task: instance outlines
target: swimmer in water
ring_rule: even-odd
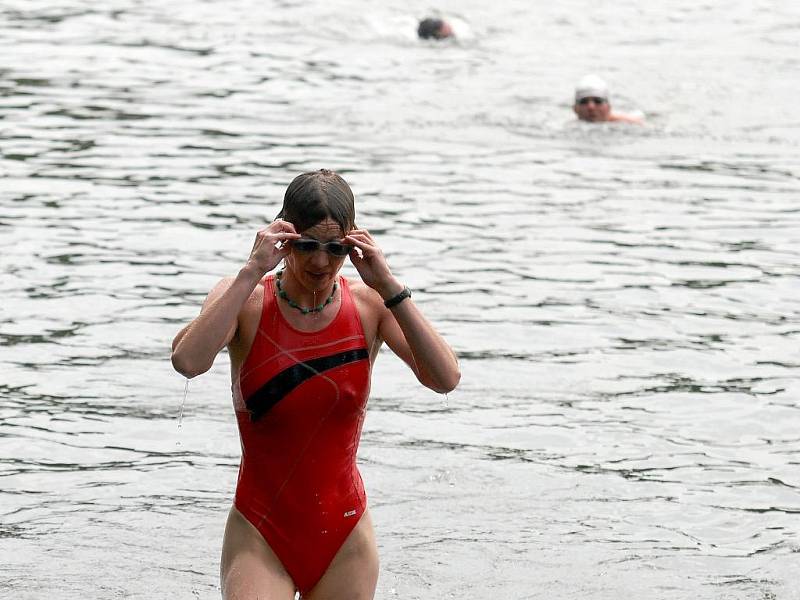
[[[632,115],[619,114],[612,111],[609,96],[608,87],[605,81],[596,75],[588,75],[580,80],[576,87],[573,109],[578,118],[583,121],[592,122],[619,122],[639,124],[643,124],[642,118]]]
[[[198,316],[174,337],[171,361],[178,372],[190,378],[208,371],[218,353],[227,346],[230,359],[233,403],[239,430],[242,453],[235,496],[225,529],[220,568],[222,597],[226,600],[293,600],[297,591],[307,600],[371,600],[378,579],[378,553],[365,491],[355,459],[368,398],[373,364],[383,342],[408,365],[422,384],[442,394],[453,390],[461,377],[455,353],[414,304],[410,292],[392,272],[373,234],[355,225],[354,195],[346,182],[333,171],[321,170],[296,176],[286,190],[282,209],[274,221],[257,233],[250,255],[236,275],[221,280],[210,292]],[[360,277],[351,281],[338,273],[348,259]],[[270,274],[283,261],[283,268]]]
[[[420,21],[417,32],[420,39],[429,39],[440,40],[454,37],[454,31],[451,25],[442,19],[436,18],[427,18]]]

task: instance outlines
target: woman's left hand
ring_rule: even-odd
[[[344,238],[344,242],[354,246],[349,255],[352,262],[365,284],[374,289],[385,299],[394,295],[403,288],[402,284],[393,276],[383,253],[369,232],[365,229],[354,229]],[[361,253],[360,257],[358,249]]]

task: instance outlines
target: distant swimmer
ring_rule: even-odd
[[[443,20],[438,18],[424,18],[419,24],[417,33],[420,39],[432,39],[439,40],[454,37],[454,31],[450,24]]]
[[[605,81],[596,75],[587,75],[578,82],[575,91],[575,100],[573,109],[580,120],[590,122],[619,122],[643,124],[643,119],[639,116],[616,113],[612,112],[609,97],[608,87]]]

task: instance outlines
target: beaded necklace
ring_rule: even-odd
[[[283,274],[283,270],[281,270],[276,273],[275,278],[278,296],[287,302],[289,306],[298,310],[303,314],[307,314],[311,313],[320,312],[329,304],[333,301],[337,288],[337,283],[335,280],[334,282],[331,294],[323,303],[315,307],[307,308],[301,306],[288,297],[288,296],[282,287],[281,278]]]

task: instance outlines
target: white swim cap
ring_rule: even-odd
[[[596,97],[608,100],[608,87],[605,81],[596,75],[591,74],[584,77],[580,80],[576,86],[575,93],[575,103],[579,102],[581,99],[589,97]]]

